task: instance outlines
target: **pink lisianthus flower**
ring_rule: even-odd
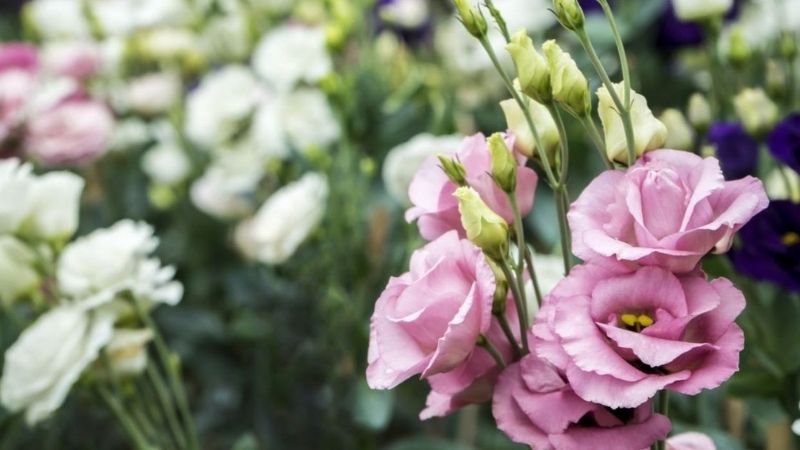
[[[449,179],[440,166],[437,156],[432,156],[425,161],[414,177],[409,188],[409,197],[413,206],[406,211],[405,217],[407,221],[417,220],[420,233],[426,240],[432,240],[451,230],[456,230],[462,238],[467,235],[462,225],[458,207],[458,202],[453,195],[458,186]],[[496,184],[491,175],[491,157],[485,136],[479,133],[464,139],[460,147],[452,156],[464,165],[467,183],[478,192],[483,201],[495,212],[501,216],[510,224],[513,220],[513,210],[507,195]],[[532,209],[534,196],[538,177],[532,169],[525,167],[526,158],[517,154],[518,167],[516,194],[521,214],[526,215]],[[506,139],[509,148],[513,148],[513,138],[510,134]]]
[[[529,354],[518,362],[508,367],[500,376],[494,391],[492,411],[499,429],[514,441],[541,450],[640,450],[665,437],[672,427],[666,416],[653,414],[649,401],[634,409],[613,409],[586,401],[575,393],[562,372],[534,354]]]
[[[102,64],[100,47],[92,41],[68,41],[66,42],[54,42],[45,47],[42,54],[43,64],[47,71],[55,75],[67,77],[79,80],[84,80],[96,74],[100,69]]]
[[[18,132],[24,122],[26,105],[29,99],[34,93],[36,89],[36,75],[28,71],[16,69],[0,71],[0,153],[6,153],[7,140]]]
[[[734,234],[755,215],[767,206],[768,200],[761,182],[752,176],[733,181],[725,181],[717,159],[700,157],[686,151],[658,150],[646,154],[633,166],[626,171],[609,170],[601,174],[589,185],[572,206],[568,216],[573,238],[573,253],[586,261],[609,257],[640,264],[660,266],[675,272],[688,272],[693,270],[704,255],[713,250],[717,253],[724,253],[730,248]]]
[[[107,151],[112,137],[114,121],[111,113],[105,105],[97,101],[76,99],[59,103],[45,110],[32,115],[28,120],[25,139],[25,150],[30,156],[48,166],[81,165],[95,160]]]
[[[38,72],[39,62],[38,49],[32,45],[24,43],[8,43],[0,45],[0,72],[5,72],[11,70],[21,70],[30,73],[34,73]]]
[[[413,254],[410,263],[410,271],[399,277],[393,277],[377,301],[371,320],[367,375],[368,385],[374,389],[390,389],[418,373],[424,378],[454,370],[469,359],[475,349],[478,338],[490,328],[493,298],[496,286],[496,279],[482,252],[471,242],[459,238],[457,233],[453,231],[445,234]]]
[[[427,380],[430,386],[431,391],[427,398],[426,407],[420,414],[420,418],[424,420],[434,417],[445,416],[467,405],[484,403],[491,400],[494,387],[501,370],[492,356],[483,347],[477,347],[462,364],[448,372],[431,376]],[[500,353],[507,365],[513,361],[514,355],[511,346],[498,321],[493,319],[486,336]],[[509,324],[519,323],[513,297],[509,297],[506,303],[506,318]],[[512,326],[512,331],[519,343],[519,327]]]
[[[719,386],[738,370],[740,352],[744,343],[743,331],[733,322],[745,307],[744,296],[728,279],[720,278],[709,282],[700,271],[679,275],[657,267],[643,267],[631,272],[624,264],[607,262],[603,265],[591,264],[576,267],[548,296],[533,328],[536,339],[534,346],[539,356],[563,370],[576,394],[585,400],[614,408],[633,408],[645,403],[660,390],[666,389],[689,395]]]

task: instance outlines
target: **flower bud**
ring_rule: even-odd
[[[578,1],[579,0],[554,0],[554,5],[555,13],[560,23],[566,28],[573,31],[581,30],[584,27],[585,19],[584,13]]]
[[[532,41],[525,30],[521,30],[512,37],[511,41],[506,46],[507,51],[510,53],[517,70],[521,91],[538,102],[547,103],[552,100],[552,92],[550,76],[550,68],[547,61],[535,48]]]
[[[688,108],[688,120],[696,130],[702,134],[709,128],[712,120],[712,114],[711,107],[706,97],[699,93],[695,93],[690,98]]]
[[[579,116],[585,116],[591,111],[591,102],[588,82],[570,55],[561,49],[554,40],[549,40],[543,44],[542,48],[548,61],[550,68],[551,83],[553,98]]]
[[[787,80],[787,74],[781,65],[774,60],[767,60],[766,80],[767,90],[771,98],[780,98],[786,94]]]
[[[459,187],[454,194],[458,201],[462,224],[467,233],[467,238],[484,251],[486,255],[496,260],[500,260],[508,253],[508,242],[509,232],[508,225],[504,219],[489,208],[472,187]]]
[[[488,145],[491,156],[492,175],[495,181],[502,190],[508,193],[512,193],[516,190],[517,167],[517,162],[505,142],[503,133],[495,133],[488,138]]]
[[[470,0],[454,0],[455,5],[461,22],[470,34],[477,38],[481,38],[487,34],[488,27],[485,18],[479,8],[474,7],[470,4]]]
[[[779,43],[779,51],[781,56],[789,61],[793,62],[796,57],[798,52],[797,39],[794,33],[788,31],[784,31],[781,35]]]
[[[463,165],[459,162],[446,155],[438,155],[437,158],[439,159],[441,166],[440,166],[445,173],[452,182],[459,186],[466,186],[466,171]]]
[[[634,133],[634,145],[637,156],[642,156],[645,152],[661,148],[665,143],[667,136],[667,127],[655,117],[649,108],[645,97],[631,90],[631,98],[632,102],[630,114]],[[611,161],[627,162],[627,142],[623,122],[610,94],[604,85],[597,90],[597,95],[599,100],[598,111],[605,133],[606,154]],[[620,97],[624,95],[622,82],[613,85],[615,90]]]
[[[668,132],[665,144],[666,148],[682,150],[691,150],[694,144],[694,130],[685,117],[678,109],[668,109],[663,111],[659,119],[666,127]]]
[[[729,37],[727,55],[727,59],[732,65],[741,66],[747,63],[750,59],[752,55],[752,51],[744,35],[744,30],[740,27],[734,27],[731,32]]]
[[[487,261],[494,274],[496,283],[495,293],[493,298],[492,313],[496,315],[501,315],[505,313],[509,287],[507,278],[502,270],[495,262],[488,258]]]
[[[515,137],[515,150],[528,157],[534,157],[538,155],[538,151],[533,135],[522,110],[517,102],[513,98],[499,102],[506,119],[508,129],[512,131]],[[533,100],[529,100],[529,109],[531,118],[537,130],[541,142],[550,161],[554,161],[555,155],[560,143],[560,136],[555,122],[547,107]]]
[[[676,15],[680,20],[685,22],[698,21],[703,21],[707,19],[711,19],[722,16],[730,10],[733,5],[733,0],[672,0]]]
[[[37,256],[33,250],[21,241],[14,237],[7,235],[0,237],[0,302],[7,305],[31,293],[38,287],[41,280],[36,268]]]
[[[754,136],[760,136],[768,132],[777,122],[779,118],[779,113],[778,108],[761,88],[746,88],[734,97],[733,101],[737,116],[739,117],[748,133]]]

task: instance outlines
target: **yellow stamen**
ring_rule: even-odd
[[[648,327],[652,325],[653,325],[654,321],[649,315],[643,314],[638,316],[638,322],[644,327]]]
[[[633,326],[637,323],[638,319],[636,315],[634,314],[623,314],[620,319],[622,320],[622,322],[629,326]]]
[[[799,243],[800,243],[800,234],[799,234],[795,232],[788,232],[783,235],[782,240],[783,244],[786,246],[793,246]]]

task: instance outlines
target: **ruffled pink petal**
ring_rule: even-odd
[[[742,331],[737,325],[733,324],[730,328],[715,344],[719,349],[703,357],[698,367],[693,367],[691,377],[668,386],[668,389],[688,395],[696,395],[704,389],[712,389],[719,386],[730,378],[739,368],[739,355],[744,346],[744,335]],[[684,365],[690,361],[683,361],[677,360],[676,365]]]
[[[691,372],[687,370],[667,375],[647,375],[638,381],[630,382],[608,375],[600,375],[595,373],[582,371],[576,365],[572,364],[567,367],[567,377],[576,393],[583,399],[590,402],[597,403],[613,408],[634,408],[644,403],[653,397],[657,392],[674,383],[685,380],[691,376]]]
[[[588,245],[588,237],[584,234],[590,230],[601,229],[604,224],[610,220],[609,215],[603,208],[598,208],[598,205],[613,205],[615,198],[616,186],[624,177],[624,173],[616,170],[608,170],[596,177],[572,205],[568,214],[568,219],[573,238],[572,244],[572,250],[575,255],[586,261],[595,257],[597,252]],[[614,252],[605,252],[606,257]]]
[[[671,273],[657,267],[644,267],[633,273],[603,280],[596,283],[591,295],[591,316],[596,321],[605,321],[609,316],[614,314],[652,312],[661,309],[668,311],[674,316],[678,317],[686,315],[687,311],[686,299],[680,281]]]
[[[655,415],[642,423],[612,428],[571,428],[567,433],[551,436],[551,441],[554,449],[563,450],[642,450],[658,440],[665,438],[671,429],[671,423],[665,416]]]
[[[499,429],[505,433],[512,441],[540,448],[547,448],[550,442],[545,432],[535,425],[520,407],[516,397],[525,398],[522,383],[520,367],[518,363],[509,366],[502,372],[499,378],[493,395],[492,412]]]
[[[699,349],[712,350],[716,349],[713,345],[706,343],[694,343],[656,338],[619,328],[603,324],[599,324],[609,338],[622,348],[631,350],[642,363],[654,368],[660,367],[672,362],[679,357],[686,354],[691,351]]]

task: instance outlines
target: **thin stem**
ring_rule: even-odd
[[[526,245],[525,257],[525,261],[527,266],[528,272],[532,282],[538,306],[541,307],[543,298],[538,279],[537,275],[534,268],[533,253],[530,248]]]
[[[515,302],[519,323],[522,345],[523,354],[529,354],[529,349],[527,333],[528,327],[528,318],[522,313],[523,309],[524,298],[514,274],[510,268],[509,261],[505,255],[503,259],[499,264],[500,267],[509,283]]]
[[[98,386],[96,390],[120,423],[137,449],[144,450],[154,450],[136,424],[126,412],[119,400],[104,386]]]
[[[559,225],[561,247],[564,264],[565,275],[567,275],[572,267],[571,252],[571,239],[567,219],[567,210],[569,202],[566,188],[562,186],[554,192],[556,199],[557,212]]]
[[[598,152],[599,155],[604,164],[607,169],[612,169],[614,168],[613,164],[606,155],[604,139],[595,122],[590,115],[586,115],[578,118],[578,119],[584,127]]]
[[[668,418],[669,410],[669,400],[668,391],[664,390],[657,394],[655,408],[657,413],[662,415]],[[651,447],[655,450],[666,450],[666,440],[659,440]]]
[[[569,155],[568,138],[562,116],[557,106],[553,102],[545,105],[556,123],[559,135],[560,145],[560,155],[561,159],[560,164],[560,169],[559,180],[561,185],[566,184],[569,161]]]
[[[522,355],[521,350],[515,336],[514,335],[507,318],[504,314],[495,314],[495,318],[496,318],[506,338],[511,346],[513,355],[515,360],[518,360]]]
[[[153,364],[148,364],[146,371],[152,386],[157,396],[163,412],[166,417],[166,421],[171,432],[173,439],[179,448],[186,448],[186,439],[181,429],[177,416],[176,416],[173,403],[166,385],[157,370]]]
[[[524,267],[524,257],[526,245],[524,237],[524,232],[521,215],[517,199],[514,193],[507,194],[511,204],[514,217],[514,226],[518,250],[518,258],[516,268],[516,275],[517,281],[520,285],[519,287],[523,297],[522,306],[521,310],[518,309],[518,314],[524,315],[526,319],[526,326],[525,330],[520,330],[524,333],[527,329],[528,321],[528,312],[527,301],[524,286],[524,279],[523,275]]]
[[[724,118],[726,107],[726,91],[723,74],[718,56],[718,49],[720,33],[715,24],[708,24],[705,28],[708,38],[705,47],[706,55],[708,60],[712,83],[711,88],[713,102],[714,112],[717,117]]]
[[[501,368],[506,368],[506,363],[502,355],[499,351],[491,342],[486,335],[481,335],[479,342],[479,346],[483,347],[495,360]]]
[[[631,80],[629,67],[623,41],[619,31],[611,8],[607,0],[598,0],[609,22],[615,42],[618,53],[623,80],[624,88],[624,101],[627,109],[630,110],[631,100]]]

